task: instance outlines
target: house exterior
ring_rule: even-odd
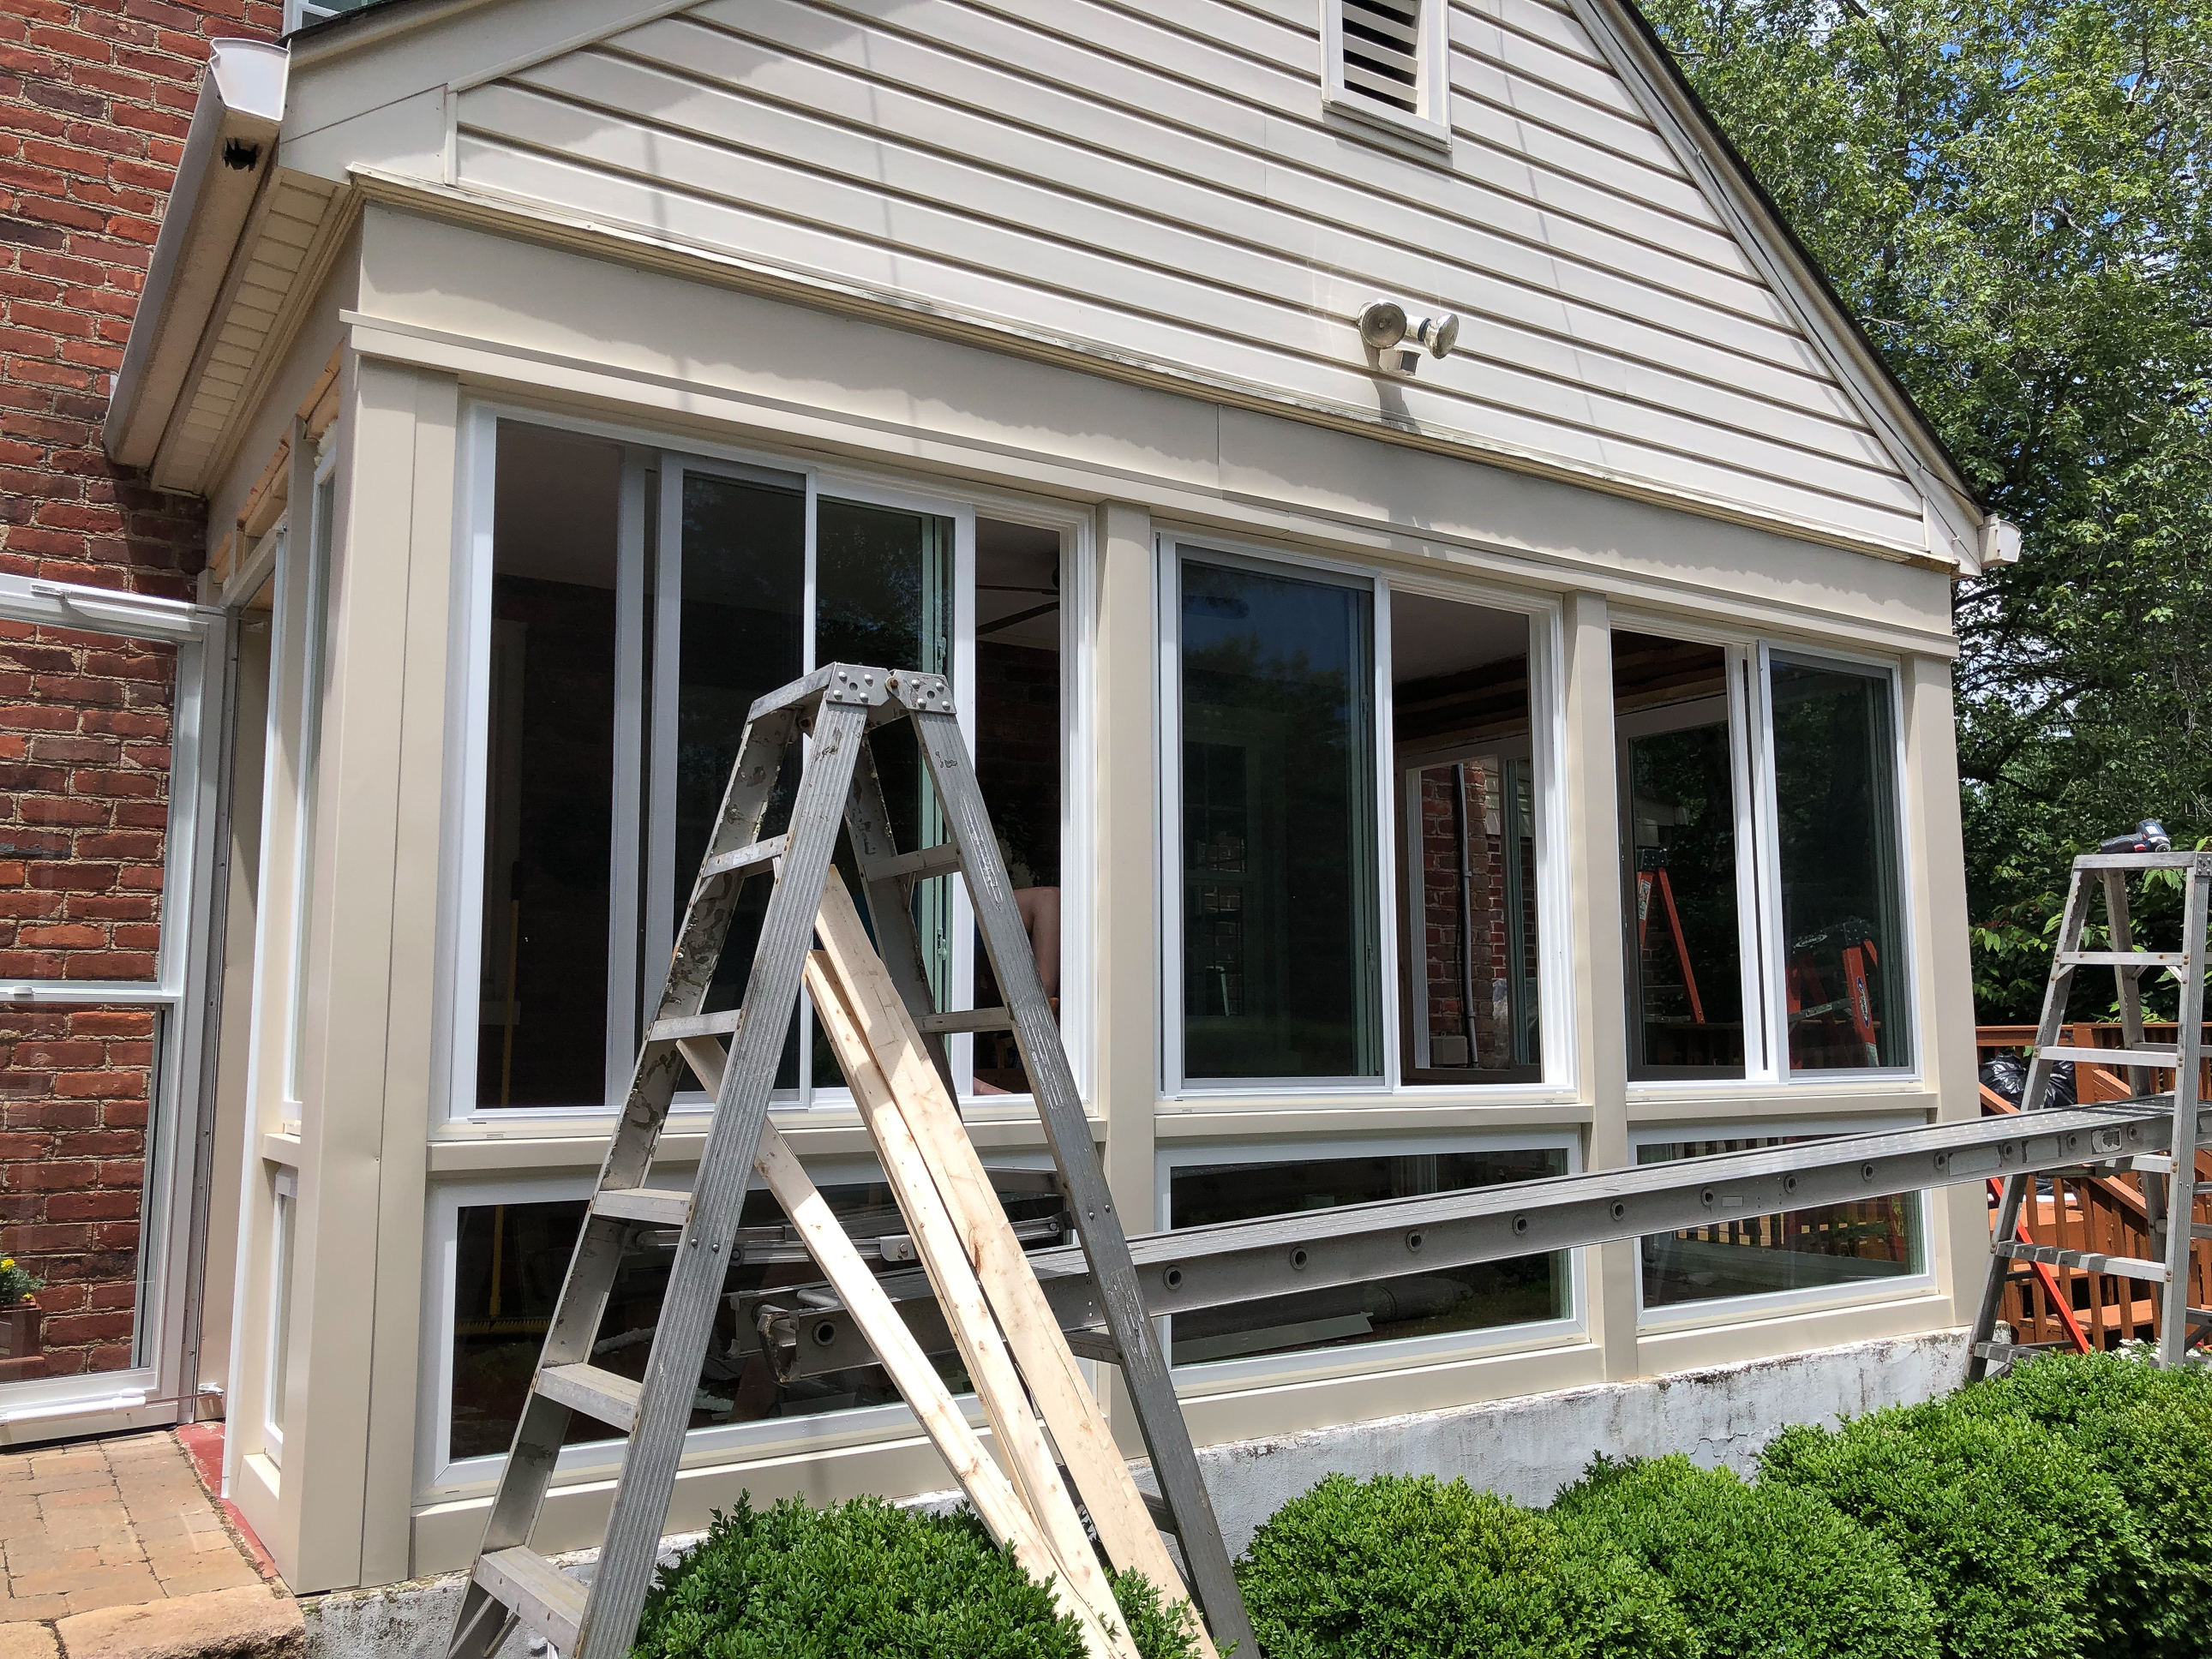
[[[221,1391],[231,1494],[299,1591],[398,1582],[466,1564],[636,1044],[639,1019],[751,699],[823,661],[948,672],[1124,1213],[1167,1227],[1542,1176],[1978,1111],[1949,679],[1952,583],[2013,551],[1628,10],[1613,0],[1199,0],[1169,19],[1093,0],[390,0],[215,51],[105,419],[107,454],[206,507],[206,567],[188,604],[9,574],[0,603],[22,647],[76,653],[40,718],[82,742],[109,707],[157,712],[172,743],[112,771],[166,806],[161,848],[115,855],[95,898],[155,894],[139,963],[18,957],[8,996],[33,1009],[153,1008],[151,1167],[142,1200],[171,1243],[139,1260],[133,1345],[100,1378],[28,1377],[0,1416],[17,1437],[171,1419]],[[1194,1437],[1204,1447],[1823,1350],[1850,1356],[1964,1323],[1986,1249],[1982,1197],[1965,1188],[1231,1310],[1167,1333]],[[878,1372],[775,1364],[763,1337],[811,1279],[761,1196],[700,1389],[672,1531],[737,1497],[938,1491],[945,1474]],[[857,1231],[885,1205],[858,1117],[803,1018],[784,1055],[778,1125]],[[964,1111],[1017,1219],[1056,1239],[1048,1164],[1016,1054],[956,1038]],[[988,1006],[963,898],[925,884],[916,902],[940,1006]],[[617,1458],[580,1425],[539,1533],[549,1549],[595,1538]],[[641,1362],[665,1253],[644,1237],[617,1287],[596,1364]],[[902,839],[931,840],[934,805],[896,752],[883,763]],[[704,1097],[674,1118],[663,1157],[697,1156]]]

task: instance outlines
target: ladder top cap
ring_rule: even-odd
[[[757,701],[748,714],[750,720],[787,708],[810,709],[823,703],[880,708],[893,704],[909,713],[951,714],[955,709],[948,678],[913,669],[891,669],[834,661]]]

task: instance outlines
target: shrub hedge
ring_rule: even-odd
[[[2134,1520],[2110,1478],[2075,1454],[2063,1437],[2027,1419],[1972,1412],[1945,1401],[1877,1413],[1832,1431],[1796,1425],[1778,1437],[1760,1457],[1760,1480],[1814,1492],[1893,1547],[1935,1600],[1943,1654],[1972,1659],[2000,1653],[2067,1657],[2097,1653],[2115,1629],[2124,1598],[2115,1581],[2135,1571],[2138,1555]]]
[[[1891,1547],[1812,1492],[1784,1485],[1752,1485],[1726,1469],[1702,1470],[1679,1454],[1656,1460],[1621,1462],[1599,1458],[1582,1481],[1559,1493],[1551,1511],[1568,1530],[1608,1540],[1662,1577],[1710,1656],[1850,1655],[1857,1659],[1936,1659],[1938,1626],[1933,1600]]]
[[[1260,1528],[1238,1565],[1238,1577],[1265,1659],[1694,1659],[1699,1650],[1688,1624],[1656,1573],[1600,1539],[1565,1532],[1548,1517],[1455,1480],[1446,1486],[1430,1477],[1380,1476],[1364,1483],[1335,1474],[1284,1507]]]
[[[1237,1568],[1265,1659],[2178,1659],[2212,1650],[2212,1369],[2160,1371],[2130,1356],[2049,1357],[1941,1401],[1779,1435],[1749,1481],[1675,1457],[1617,1463],[1601,1459],[1542,1510],[1428,1476],[1334,1477],[1285,1506],[1257,1532]],[[705,1544],[661,1577],[645,1613],[635,1659],[1081,1659],[1078,1629],[968,1515],[928,1516],[864,1498],[820,1511],[793,1500],[718,1516]],[[1115,1583],[1124,1620],[1145,1659],[1196,1659],[1192,1634],[1133,1574]]]
[[[674,1566],[662,1570],[645,1609],[633,1659],[1084,1659],[1084,1647],[1073,1617],[1056,1614],[1053,1597],[995,1545],[973,1514],[932,1515],[864,1498],[819,1510],[792,1498],[759,1512],[742,1496],[734,1513],[716,1512],[707,1540]],[[1116,1577],[1115,1590],[1128,1629],[1145,1659],[1196,1659],[1183,1614],[1171,1620],[1162,1610],[1157,1591],[1139,1574]]]

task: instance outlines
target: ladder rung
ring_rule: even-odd
[[[618,1219],[681,1227],[689,1218],[691,1194],[686,1191],[638,1188],[603,1190],[594,1194],[591,1206],[595,1214]]]
[[[585,1607],[587,1588],[527,1547],[515,1547],[489,1553],[477,1559],[474,1581],[514,1613],[525,1625],[544,1638],[554,1649],[565,1654],[574,1649]]]
[[[2039,1055],[2054,1062],[2065,1060],[2110,1066],[2165,1069],[2175,1069],[2179,1059],[2174,1048],[2147,1046],[2134,1049],[2093,1048],[2052,1045]]]
[[[867,872],[870,881],[904,878],[927,879],[958,872],[962,866],[959,848],[952,843],[945,842],[887,860]]]
[[[1076,1356],[1119,1366],[1121,1361],[1121,1351],[1108,1331],[1102,1328],[1065,1330],[1062,1334],[1067,1346]]]
[[[634,1425],[641,1388],[638,1382],[584,1363],[550,1366],[538,1372],[534,1387],[539,1395],[584,1413],[599,1421],[628,1432]]]
[[[741,1020],[742,1008],[714,1012],[659,1019],[653,1022],[648,1030],[647,1040],[653,1042],[674,1042],[693,1037],[734,1033]]]
[[[919,1030],[925,1033],[954,1033],[1010,1030],[1014,1024],[1009,1009],[998,1007],[925,1014],[915,1021]]]
[[[2131,1154],[2124,1160],[2134,1172],[2171,1176],[2173,1170],[2173,1162],[2170,1154],[2154,1153]]]
[[[2192,1239],[2212,1239],[2212,1224],[2200,1223],[2191,1223],[2191,1232]]]
[[[2111,1273],[2131,1279],[2164,1283],[2170,1275],[2166,1264],[2146,1259],[2123,1257],[2014,1241],[1998,1241],[1991,1246],[1995,1254],[2014,1260],[2066,1267],[2095,1273]]]
[[[703,860],[699,879],[703,880],[737,872],[750,870],[769,864],[784,855],[788,842],[788,834],[771,837]]]
[[[2076,951],[2057,953],[2057,962],[2063,965],[2159,968],[2175,968],[2185,966],[2185,953],[2124,951]]]

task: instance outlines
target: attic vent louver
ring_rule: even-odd
[[[1342,0],[1342,74],[1347,90],[1413,115],[1419,112],[1421,7],[1418,0]]]
[[[1325,98],[1329,108],[1443,146],[1449,145],[1447,75],[1447,0],[1322,0]]]

